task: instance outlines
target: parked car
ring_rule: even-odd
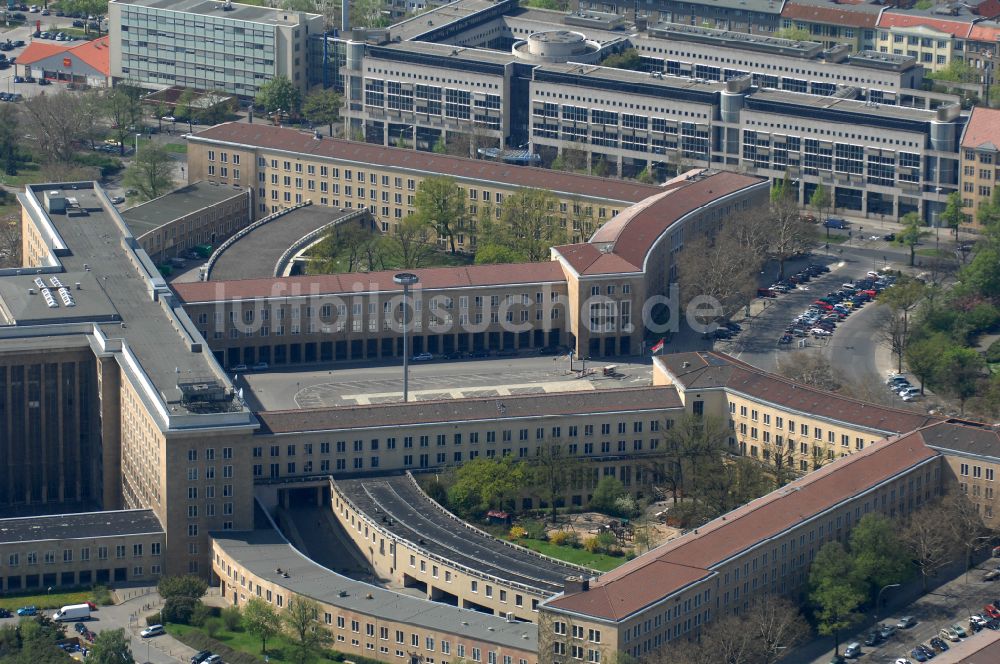
[[[939,633],[939,637],[947,641],[956,642],[961,640],[957,632],[953,629],[949,627],[943,627]]]
[[[111,199],[112,203],[116,205],[125,203],[126,199],[122,196],[116,196]]]
[[[74,624],[74,629],[77,633],[82,635],[87,631],[87,627],[82,622],[78,622]]]
[[[200,664],[210,657],[211,657],[213,653],[207,650],[202,650],[197,653],[190,658],[190,664]]]
[[[828,228],[835,229],[843,229],[847,228],[848,224],[845,219],[830,217],[825,221],[823,225]]]
[[[36,615],[38,611],[36,606],[30,605],[18,608],[16,612],[17,616],[32,616]]]
[[[165,630],[163,626],[159,624],[155,624],[147,627],[140,632],[140,636],[143,638],[149,638],[165,634]]]
[[[8,609],[0,607],[0,618],[8,618],[12,616],[12,614]]]
[[[24,83],[25,81],[24,77],[20,76],[14,76],[14,83]]]
[[[245,372],[248,370],[248,366],[242,362],[237,364],[230,367],[230,371],[238,373]]]
[[[80,20],[75,20],[72,22],[72,26],[76,28],[83,28],[86,26],[85,25],[84,21]]]
[[[880,625],[879,630],[879,634],[883,639],[887,639],[893,636],[897,630],[895,626],[887,623]]]
[[[46,86],[50,85],[50,81],[44,78],[39,78],[37,82],[39,86]]]
[[[918,662],[927,662],[929,658],[927,656],[922,649],[916,647],[911,650],[910,656]]]
[[[947,643],[939,637],[935,637],[931,638],[929,642],[932,647],[938,652],[942,652],[946,651],[950,648]]]
[[[411,361],[429,361],[433,359],[433,354],[426,352],[422,352],[411,357]]]
[[[876,646],[882,642],[882,638],[876,630],[869,632],[864,641],[864,645],[871,647]]]
[[[844,651],[844,657],[855,658],[860,657],[862,653],[861,645],[857,642],[853,642],[846,647]]]
[[[911,616],[903,616],[897,623],[897,629],[907,629],[917,624],[915,617]]]
[[[263,361],[259,361],[251,366],[251,371],[266,371],[270,368],[268,362]]]
[[[951,628],[957,633],[960,638],[967,638],[968,634],[965,630],[959,623],[954,623]]]
[[[891,242],[895,241],[896,237],[897,236],[893,233],[889,233],[883,236],[883,240],[888,241],[886,242]]]

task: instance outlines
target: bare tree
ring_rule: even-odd
[[[769,205],[769,241],[767,245],[767,256],[778,263],[777,280],[784,277],[784,265],[787,260],[807,249],[815,240],[815,234],[811,225],[800,216],[796,201],[792,197],[780,196]]]
[[[938,501],[912,513],[906,526],[900,533],[900,539],[905,544],[921,574],[923,589],[927,590],[929,578],[935,576],[937,570],[948,562],[959,548],[948,529],[943,526],[949,517],[948,508]]]
[[[825,357],[815,353],[797,353],[796,355],[783,357],[777,362],[776,373],[799,383],[825,390],[832,391],[838,391],[842,385],[839,374]]]
[[[740,223],[732,220],[713,232],[703,233],[686,243],[676,260],[678,275],[677,281],[681,284],[682,305],[686,305],[696,297],[703,296],[713,298],[721,305],[722,318],[727,318],[752,299],[756,288],[756,281],[762,262],[760,256],[749,250],[737,230]],[[701,317],[703,324],[714,322]]]
[[[898,371],[902,372],[903,357],[910,338],[911,330],[910,315],[924,297],[927,287],[921,282],[914,279],[900,279],[893,288],[885,290],[877,302],[889,312],[882,330],[882,337],[889,342],[893,354],[897,355]]]
[[[34,147],[45,161],[70,161],[74,155],[76,142],[88,138],[93,134],[97,107],[94,94],[77,95],[63,92],[52,95],[43,94],[25,99],[22,107],[24,113],[26,130],[31,134]]]
[[[16,267],[21,265],[21,248],[20,215],[13,214],[0,218],[0,267]]]
[[[774,596],[765,596],[754,609],[745,614],[746,625],[759,640],[761,647],[760,657],[757,661],[761,664],[771,664],[778,661],[791,649],[809,639],[811,635],[810,627],[800,613],[797,605],[786,598]]]
[[[415,215],[410,215],[395,225],[384,241],[389,251],[397,256],[400,267],[410,269],[421,267],[434,250],[432,239],[432,226],[425,222]]]
[[[954,487],[944,497],[941,503],[945,516],[944,523],[954,541],[958,543],[964,551],[967,572],[971,567],[973,553],[983,546],[984,539],[988,538],[989,531],[984,523],[976,505],[972,503],[966,494]]]
[[[529,463],[529,478],[532,486],[549,505],[551,522],[556,523],[558,502],[563,498],[570,485],[573,472],[581,463],[578,458],[563,453],[560,445],[550,443],[540,445],[537,449],[537,453]]]

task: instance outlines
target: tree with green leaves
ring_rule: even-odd
[[[605,67],[630,70],[639,71],[643,71],[644,69],[640,54],[635,48],[630,48],[618,53],[614,53],[604,58],[600,64]]]
[[[286,76],[278,75],[260,86],[255,98],[255,102],[264,108],[269,114],[279,110],[294,115],[299,109],[301,102],[301,94],[298,87],[293,84]]]
[[[446,176],[430,176],[423,179],[417,187],[414,204],[414,214],[420,222],[425,223],[434,229],[438,237],[448,241],[452,254],[457,253],[455,241],[455,231],[459,223],[466,216],[466,194],[454,178]]]
[[[609,476],[604,476],[600,480],[594,490],[590,502],[590,506],[593,510],[607,514],[614,514],[617,500],[621,497],[627,494],[627,490],[620,480],[615,477]]]
[[[100,631],[90,647],[87,658],[88,664],[135,664],[135,660],[130,647],[130,639],[123,628]]]
[[[920,392],[923,396],[926,383],[934,378],[938,373],[941,359],[940,355],[941,349],[949,344],[948,339],[942,334],[938,333],[924,338],[916,339],[907,343],[903,350],[906,364],[910,371],[920,382]]]
[[[936,373],[936,385],[943,389],[947,394],[959,400],[960,411],[964,416],[965,406],[968,399],[976,395],[983,377],[983,370],[985,365],[982,355],[974,349],[953,345],[943,350]]]
[[[790,27],[779,29],[773,35],[778,38],[796,41],[810,41],[812,37],[808,30],[804,28]]]
[[[416,215],[410,214],[393,226],[383,241],[389,255],[394,256],[400,268],[411,269],[422,267],[434,252],[434,246],[432,240],[432,227]]]
[[[340,111],[342,104],[342,97],[332,89],[321,89],[308,94],[305,98],[302,105],[302,112],[305,118],[310,122],[317,125],[328,125],[328,135],[333,136],[333,125],[340,120]]]
[[[320,656],[325,648],[329,646],[332,641],[332,634],[318,621],[319,604],[310,599],[299,596],[290,600],[289,604],[282,614],[282,618],[291,641],[291,661],[295,664],[307,664]]]
[[[1000,187],[993,187],[990,200],[981,202],[976,212],[976,218],[978,223],[985,227],[992,227],[996,228],[1000,227]]]
[[[453,478],[448,493],[448,503],[459,515],[467,517],[477,517],[492,509],[504,509],[517,492],[527,486],[527,467],[512,456],[506,456],[499,458],[479,457],[464,463],[453,471]]]
[[[927,231],[918,213],[914,212],[909,212],[902,217],[901,221],[904,228],[896,235],[896,243],[907,247],[910,252],[910,266],[915,266],[915,252],[922,239],[928,235],[929,231]]]
[[[580,458],[564,453],[563,446],[552,443],[539,445],[535,456],[531,460],[528,470],[528,481],[533,488],[549,506],[551,522],[555,523],[558,515],[557,509],[569,486],[574,472],[581,464]]]
[[[839,541],[833,541],[825,544],[818,552],[810,568],[809,582],[810,588],[809,599],[814,608],[813,612],[819,634],[835,637],[835,654],[839,654],[839,636],[841,631],[854,625],[861,617],[858,611],[867,597],[862,585],[858,583],[853,567],[851,556]]]
[[[173,175],[174,167],[174,161],[170,153],[161,146],[150,142],[143,145],[123,177],[123,182],[127,187],[135,189],[138,193],[138,200],[145,201],[156,198],[172,190],[176,185]]]
[[[904,354],[908,345],[912,331],[912,327],[910,317],[912,312],[925,296],[926,288],[924,284],[916,279],[902,278],[890,289],[884,291],[878,301],[879,306],[889,311],[882,334],[889,343],[892,352],[897,358],[897,369],[901,374]]]
[[[853,562],[853,570],[858,580],[866,584],[869,590],[868,596],[872,598],[877,591],[886,585],[903,582],[909,578],[912,570],[910,558],[905,548],[900,541],[893,522],[882,514],[870,513],[861,518],[850,533],[850,551]]]
[[[61,0],[59,8],[68,13],[79,12],[87,16],[93,16],[97,17],[98,30],[97,31],[98,36],[101,36],[100,22],[103,17],[108,11],[108,3],[102,0]],[[85,33],[89,35],[91,21],[85,20]]]
[[[126,141],[140,129],[142,115],[142,90],[138,86],[127,81],[123,81],[108,91],[103,100],[101,106],[105,118],[110,124],[114,135],[119,144],[120,155],[125,155]]]
[[[823,219],[825,210],[829,208],[832,203],[832,199],[829,192],[828,188],[822,184],[818,184],[810,197],[810,204],[817,212],[820,219]]]
[[[19,114],[16,106],[11,104],[0,105],[0,163],[6,175],[16,175],[22,159],[19,143],[21,136],[19,125]]]
[[[266,642],[281,632],[281,617],[273,605],[259,597],[251,597],[243,607],[243,626],[246,632],[261,640],[261,653],[266,654]]]
[[[511,247],[527,261],[532,262],[547,260],[551,246],[567,243],[565,224],[559,217],[559,201],[551,191],[539,189],[522,188],[504,198],[501,208],[501,222],[498,226],[502,240],[498,242],[496,238],[486,238],[486,244],[505,244]]]
[[[957,241],[959,228],[966,220],[966,216],[962,210],[962,200],[960,192],[952,192],[947,199],[947,204],[945,209],[941,216],[942,221],[953,231]]]
[[[208,589],[208,585],[206,581],[200,577],[188,574],[189,575],[169,576],[162,577],[157,584],[157,590],[162,599],[168,599],[174,597],[189,597],[193,599],[197,599],[202,597]]]

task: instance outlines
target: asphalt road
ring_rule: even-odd
[[[395,522],[388,528],[403,538],[413,542],[421,542],[423,548],[448,560],[494,577],[551,593],[559,592],[563,587],[565,578],[577,573],[575,568],[516,549],[457,523],[446,515],[421,492],[416,489],[405,475],[387,478],[358,480],[344,480],[337,482],[356,505],[375,519],[379,514],[387,516]]]
[[[587,362],[587,370],[596,369],[595,373],[581,379],[571,372],[569,357],[526,355],[519,357],[453,361],[440,360],[411,363],[409,389],[413,400],[478,396],[498,396],[559,391],[608,389],[651,385],[651,363],[649,358],[628,357],[621,360],[603,359],[599,362]],[[388,362],[320,367],[312,370],[298,366],[287,370],[275,369],[262,373],[239,375],[239,387],[246,387],[245,396],[252,407],[261,410],[279,410],[312,407],[348,406],[363,403],[382,403],[401,400],[402,387],[402,360]],[[614,378],[602,377],[601,367],[615,363],[620,375]],[[574,360],[574,369],[579,369],[583,363]]]

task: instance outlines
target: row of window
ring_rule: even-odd
[[[61,550],[61,557],[58,550],[49,550],[42,552],[41,563],[47,565],[59,563],[72,563],[75,555],[80,562],[87,562],[91,560],[91,547],[82,547],[77,551],[67,548]],[[38,552],[30,551],[22,554],[18,552],[10,553],[7,557],[7,566],[14,568],[20,566],[23,559],[25,565],[32,566],[40,564]],[[99,561],[105,561],[110,559],[111,548],[107,546],[97,546],[95,559]],[[129,546],[121,544],[114,547],[114,560],[126,559]],[[136,543],[131,546],[132,558],[143,558],[144,547],[142,543]],[[150,546],[150,556],[161,556],[162,544],[154,541]]]

